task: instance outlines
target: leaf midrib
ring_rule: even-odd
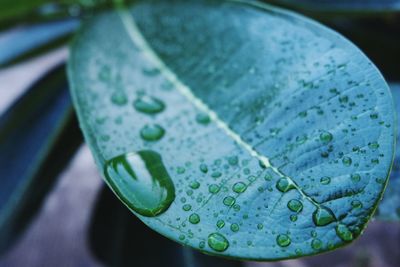
[[[310,196],[290,177],[281,172],[279,169],[271,164],[269,158],[261,154],[248,144],[237,134],[232,130],[229,127],[224,121],[220,119],[216,113],[212,110],[202,101],[193,94],[189,87],[179,80],[179,79],[158,56],[152,49],[145,39],[137,25],[134,18],[131,13],[129,13],[128,8],[122,4],[118,4],[116,9],[126,32],[134,45],[139,47],[143,53],[160,71],[168,81],[172,83],[179,92],[191,103],[200,110],[208,115],[212,121],[240,146],[264,164],[266,168],[272,169],[279,177],[288,179],[299,193],[312,204],[318,208],[318,207],[322,206]]]

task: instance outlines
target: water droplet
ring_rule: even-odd
[[[346,156],[344,158],[343,156],[342,163],[346,166],[350,166],[352,163],[352,159],[350,157]]]
[[[313,213],[313,221],[316,226],[324,226],[336,221],[336,219],[333,213],[329,208],[322,206],[320,207],[318,207]]]
[[[304,144],[307,140],[308,138],[306,134],[302,134],[302,135],[296,137],[296,142],[299,144]]]
[[[209,192],[213,194],[215,194],[219,192],[220,188],[219,186],[215,184],[211,184],[208,189],[209,189]]]
[[[349,230],[347,226],[343,224],[338,224],[336,227],[336,232],[339,237],[344,241],[348,242],[353,240],[353,233]]]
[[[228,163],[233,166],[238,164],[238,158],[237,156],[233,156],[228,158]]]
[[[282,178],[281,178],[277,181],[276,188],[280,191],[284,193],[290,190],[295,188],[294,184],[288,179],[289,178],[284,177]]]
[[[200,249],[204,249],[205,245],[205,243],[206,242],[203,241],[199,242],[199,247]]]
[[[118,106],[122,106],[127,104],[128,100],[126,96],[123,92],[116,92],[112,94],[111,99],[112,103]]]
[[[135,100],[133,104],[135,109],[140,112],[148,114],[156,114],[162,112],[165,108],[165,104],[160,100],[154,97],[144,95],[139,97]]]
[[[181,174],[185,173],[186,169],[183,167],[177,167],[177,171],[176,169],[177,174]]]
[[[290,245],[291,244],[291,240],[289,236],[285,234],[281,234],[277,236],[276,240],[277,244],[281,247],[286,247]]]
[[[233,223],[233,225],[232,223],[230,227],[231,231],[236,232],[240,231],[239,230],[239,225],[235,223]]]
[[[227,206],[232,206],[235,202],[235,198],[231,196],[228,196],[223,199],[223,203]]]
[[[184,205],[183,205],[182,209],[185,211],[190,211],[192,207],[190,204],[186,204]]]
[[[193,189],[198,189],[200,187],[200,183],[198,181],[194,181],[190,183],[190,187]]]
[[[226,250],[229,246],[229,242],[228,241],[222,234],[218,233],[213,233],[208,236],[208,245],[214,250],[218,252],[222,252]]]
[[[320,250],[322,248],[323,244],[321,240],[316,238],[317,239],[313,239],[311,243],[311,247],[315,250]]]
[[[293,214],[291,215],[290,216],[290,220],[293,222],[297,221],[298,217],[297,215]]]
[[[237,193],[242,193],[247,189],[247,185],[245,183],[241,182],[239,182],[235,183],[232,187],[232,190]]]
[[[331,178],[327,176],[324,177],[323,176],[320,180],[320,182],[322,185],[326,185],[330,184],[331,180]]]
[[[200,113],[196,115],[196,121],[200,124],[206,125],[210,123],[211,120],[208,114],[204,113]]]
[[[202,163],[203,164],[200,164],[199,168],[201,172],[206,173],[208,172],[208,168],[206,164]]]
[[[222,176],[222,173],[218,171],[213,172],[211,175],[213,178],[218,178]]]
[[[351,206],[355,209],[363,208],[361,207],[363,206],[361,202],[362,201],[357,200],[353,200],[351,203]]]
[[[165,132],[165,131],[160,125],[156,124],[152,124],[150,125],[146,125],[141,129],[140,134],[141,138],[147,141],[157,141],[161,139],[164,136]]]
[[[358,174],[352,174],[351,176],[351,180],[354,182],[359,182],[361,180],[361,176]]]
[[[379,148],[379,144],[376,142],[371,142],[373,143],[369,143],[368,145],[370,149],[378,149]]]
[[[190,215],[189,218],[189,222],[193,224],[198,224],[200,221],[200,216],[198,214],[194,213]]]
[[[106,162],[104,171],[106,179],[110,185],[122,201],[130,208],[141,215],[151,217],[159,215],[167,210],[175,198],[175,190],[174,185],[167,171],[162,162],[161,156],[156,152],[148,150],[143,150],[136,153],[129,153],[118,156]]]
[[[321,133],[320,136],[320,140],[325,143],[328,143],[332,141],[333,137],[333,135],[329,132],[325,131]]]
[[[378,113],[372,113],[371,115],[370,113],[370,118],[373,119],[377,119],[378,117]]]
[[[293,199],[288,202],[287,206],[290,210],[298,213],[302,211],[303,207],[303,205],[300,200],[294,199]]]
[[[220,229],[224,227],[225,226],[225,222],[222,220],[218,220],[216,225],[218,225],[216,226]]]
[[[260,223],[258,225],[257,223],[257,228],[258,230],[262,230],[264,227],[264,225]]]

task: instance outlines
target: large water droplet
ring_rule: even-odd
[[[142,95],[135,100],[133,104],[135,109],[140,112],[148,114],[156,114],[162,112],[165,108],[165,104],[160,100],[154,97],[146,96],[147,95]]]
[[[290,245],[291,244],[291,240],[289,236],[285,234],[281,234],[277,236],[276,241],[278,245],[282,247],[286,247]]]
[[[167,210],[175,198],[175,190],[174,185],[164,165],[163,165],[161,156],[156,152],[148,150],[143,150],[136,153],[129,153],[118,156],[106,162],[104,170],[106,179],[114,191],[125,204],[130,208],[141,215],[151,217],[159,215]]]
[[[316,226],[324,226],[336,221],[336,219],[333,213],[329,208],[322,206],[320,207],[318,207],[313,213],[313,221]]]
[[[218,252],[222,252],[226,250],[229,246],[229,242],[228,241],[222,234],[218,233],[213,233],[208,236],[208,245],[214,250]]]
[[[164,136],[165,132],[165,131],[160,125],[156,124],[151,124],[153,125],[146,125],[141,129],[140,134],[140,135],[144,140],[149,141],[157,141],[161,139]]]

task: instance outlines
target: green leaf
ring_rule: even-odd
[[[394,148],[394,112],[388,86],[376,68],[356,47],[336,33],[302,16],[262,4],[237,1],[161,1],[140,1],[129,9],[106,13],[87,22],[72,45],[69,63],[69,77],[74,102],[86,140],[106,181],[121,200],[146,224],[168,238],[211,254],[256,260],[275,260],[315,254],[345,245],[360,235],[374,211],[384,190],[392,161]]]
[[[294,8],[306,11],[334,13],[357,13],[361,14],[366,13],[371,15],[375,15],[378,13],[396,13],[400,12],[400,0],[337,0],[333,1],[325,0],[264,0],[267,2],[281,4],[285,6]]]
[[[2,52],[0,55],[0,67],[8,66],[9,65],[39,54],[55,46],[65,43],[69,38],[72,32],[76,30],[79,25],[79,21],[72,19],[62,21],[39,24],[3,33],[0,40],[0,49]]]
[[[166,265],[177,267],[197,266],[218,267],[239,267],[244,265],[241,262],[231,261],[202,254],[194,250],[179,245],[156,233],[147,227],[132,215],[112,193],[107,187],[104,187],[99,195],[93,212],[89,230],[89,240],[91,249],[96,258],[100,260],[105,266],[121,267],[126,266],[141,266],[162,267]]]
[[[38,211],[47,193],[52,187],[58,175],[67,164],[81,143],[82,139],[72,107],[65,75],[65,70],[63,66],[58,68],[33,85],[0,119],[0,163],[1,175],[0,198],[0,252],[4,252],[16,239],[27,226],[32,218]]]
[[[398,130],[397,134],[396,149],[396,154],[392,168],[392,170],[387,188],[378,209],[377,213],[376,218],[384,220],[389,220],[393,221],[396,220],[400,220],[400,163],[400,135]],[[400,84],[391,84],[393,98],[394,98],[396,106],[397,116],[399,119],[400,111]],[[397,123],[397,128],[399,128],[399,120]]]

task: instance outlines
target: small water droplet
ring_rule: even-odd
[[[311,247],[315,250],[320,250],[322,248],[323,244],[321,240],[316,238],[312,240],[311,243]]]
[[[332,141],[333,139],[333,135],[329,132],[325,131],[321,133],[320,136],[320,140],[325,143],[328,143]]]
[[[239,182],[235,183],[232,187],[232,190],[236,193],[242,193],[247,189],[247,185],[245,183],[241,182]]]
[[[330,184],[331,180],[331,178],[327,176],[324,177],[323,176],[320,180],[320,182],[322,185],[326,185]]]
[[[208,114],[204,113],[200,113],[196,115],[196,121],[200,124],[206,125],[210,123],[211,121],[211,120]]]
[[[228,158],[228,163],[233,166],[238,164],[238,158],[237,156],[233,156]]]
[[[215,194],[219,192],[220,188],[219,186],[215,184],[211,184],[208,189],[209,189],[209,192],[213,194]]]
[[[140,135],[142,138],[143,139],[147,141],[157,141],[161,139],[165,134],[165,131],[160,125],[156,124],[152,124],[150,125],[145,125],[140,131]]]
[[[359,182],[361,180],[361,176],[358,174],[352,174],[351,176],[351,180],[354,182]]]
[[[198,181],[195,181],[191,182],[189,186],[193,189],[198,189],[200,187],[200,183]]]
[[[370,149],[378,149],[379,148],[379,144],[376,142],[371,142],[373,143],[369,143],[368,145]]]
[[[235,202],[235,198],[231,196],[228,196],[224,198],[223,201],[224,205],[228,206],[232,206]]]
[[[293,222],[297,221],[298,217],[297,215],[293,214],[291,215],[290,216],[290,220]]]
[[[351,206],[355,209],[363,208],[361,207],[363,206],[361,202],[362,201],[357,200],[353,200],[351,203]]]
[[[201,172],[206,173],[208,172],[208,168],[206,164],[202,163],[203,164],[200,164],[199,168]]]
[[[290,245],[291,244],[291,240],[289,236],[285,234],[281,234],[277,236],[276,240],[277,244],[281,247],[286,247]]]
[[[336,221],[336,219],[333,212],[328,208],[323,206],[319,207],[313,212],[313,221],[316,226],[324,226]]]
[[[135,109],[140,112],[148,114],[156,114],[162,112],[165,108],[165,104],[160,100],[154,97],[143,95],[142,95],[135,100],[133,104]]]
[[[287,206],[291,211],[296,212],[298,213],[302,211],[303,207],[303,206],[302,202],[296,199],[293,199],[288,202]]]
[[[189,218],[189,222],[193,224],[198,224],[200,221],[200,216],[198,214],[194,213],[190,215]]]
[[[123,92],[116,92],[112,94],[111,98],[111,102],[116,105],[119,106],[123,106],[127,104],[128,100],[126,96]]]
[[[218,225],[216,226],[220,229],[224,227],[225,226],[225,222],[222,220],[218,220],[216,225]]]
[[[284,193],[290,190],[295,188],[294,184],[288,179],[288,178],[284,177],[278,180],[276,184],[276,188],[280,191]]]
[[[338,224],[336,227],[336,232],[339,237],[344,241],[348,242],[353,240],[353,233],[349,230],[347,226],[343,224]]]
[[[231,231],[236,232],[240,231],[239,230],[239,225],[235,223],[233,223],[233,225],[232,223],[230,227]]]
[[[228,249],[229,245],[229,243],[228,241],[222,234],[218,233],[213,233],[208,236],[208,245],[214,250],[218,252],[223,252]]]
[[[156,152],[148,150],[143,150],[136,153],[128,153],[113,158],[106,162],[104,170],[106,179],[110,185],[122,201],[130,208],[141,215],[151,217],[159,215],[167,210],[175,198],[175,189],[172,180],[162,162],[161,156]]]
[[[186,204],[182,206],[182,209],[185,211],[190,211],[192,207],[190,204]]]
[[[344,157],[343,157],[342,161],[343,165],[348,166],[350,166],[352,163],[352,159],[350,157],[346,156]]]

